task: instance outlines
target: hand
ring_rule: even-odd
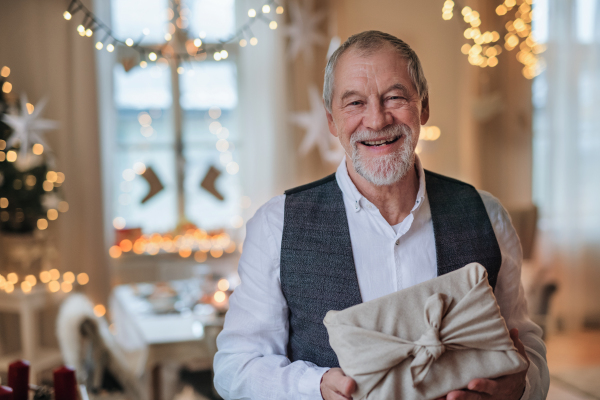
[[[470,382],[467,387],[468,390],[459,390],[453,391],[437,400],[519,400],[524,392],[527,369],[526,370],[513,374],[494,379],[475,379]],[[529,366],[529,360],[526,354],[523,343],[519,340],[518,333],[518,329],[514,328],[509,332],[514,344],[518,351],[527,361]]]
[[[326,372],[322,377],[320,387],[322,398],[325,400],[350,400],[352,399],[351,395],[356,391],[356,382],[351,378],[346,376],[341,368],[332,368]]]

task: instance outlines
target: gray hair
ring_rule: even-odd
[[[415,86],[421,100],[428,98],[428,85],[419,58],[409,45],[400,39],[392,35],[378,31],[371,30],[359,33],[352,36],[345,41],[331,56],[328,61],[325,71],[323,97],[326,109],[331,113],[333,91],[334,71],[340,57],[351,47],[363,52],[363,54],[367,55],[389,43],[407,60],[408,71],[412,82]]]

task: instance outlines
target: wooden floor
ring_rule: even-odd
[[[593,400],[600,399],[600,390],[595,390],[581,391],[575,386],[561,379],[562,376],[569,376],[569,372],[580,370],[596,370],[600,365],[600,331],[586,331],[554,336],[547,338],[546,342],[547,348],[547,359],[551,377],[551,385],[549,394],[546,400]]]

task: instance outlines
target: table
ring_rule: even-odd
[[[151,290],[153,284],[147,283],[116,286],[111,296],[110,305],[116,340],[126,353],[138,355],[129,358],[136,360],[130,365],[138,376],[147,375],[150,379],[153,400],[160,400],[161,394],[164,390],[161,386],[161,367],[166,363],[174,362],[180,364],[193,361],[199,369],[211,369],[214,355],[216,351],[216,338],[223,325],[223,317],[214,313],[214,307],[204,304],[192,304],[201,294],[201,288],[205,283],[200,277],[184,280],[172,281],[168,283],[180,293],[184,293],[179,301],[183,303],[170,313],[157,313],[152,305],[142,294]],[[188,298],[186,303],[186,289]]]
[[[6,293],[0,290],[0,312],[18,313],[20,324],[19,328],[22,344],[21,350],[16,352],[8,350],[6,355],[0,358],[0,370],[7,371],[10,363],[18,359],[24,359],[30,361],[30,383],[38,384],[38,373],[62,364],[62,356],[59,349],[43,348],[40,343],[41,334],[53,334],[53,332],[41,332],[39,321],[39,312],[47,308],[49,304],[56,304],[65,297],[59,293],[49,293],[45,286],[38,284],[28,293],[24,293],[17,287],[13,293]]]

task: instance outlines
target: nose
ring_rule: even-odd
[[[373,102],[369,102],[367,106],[366,114],[363,119],[363,125],[367,128],[374,131],[378,131],[384,128],[389,125],[393,123],[393,118],[391,114],[386,111],[384,106],[378,101]]]

